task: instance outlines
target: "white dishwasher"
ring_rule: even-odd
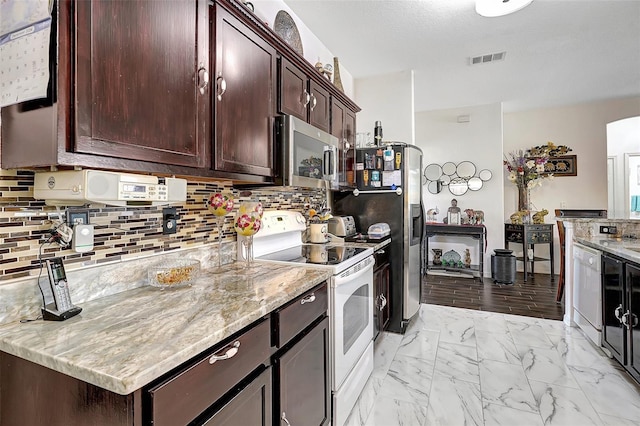
[[[601,262],[601,251],[587,247],[578,243],[574,243],[573,248],[573,266],[574,270],[573,281],[574,321],[597,346],[601,346],[602,318]]]

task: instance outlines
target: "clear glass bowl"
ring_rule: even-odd
[[[185,259],[183,260],[173,260],[160,263],[148,268],[148,280],[150,285],[156,287],[163,289],[167,288],[171,289],[191,286],[199,274],[201,265],[198,260]]]

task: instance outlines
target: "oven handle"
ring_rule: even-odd
[[[371,256],[359,263],[353,266],[342,273],[334,277],[334,286],[338,286],[356,279],[365,274],[369,271],[373,269],[374,265],[373,256]],[[353,271],[357,269],[359,265],[363,265],[367,261],[371,263],[354,272]]]

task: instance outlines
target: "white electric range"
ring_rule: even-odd
[[[352,246],[342,243],[331,243],[319,244],[303,243],[303,234],[306,229],[306,221],[303,215],[296,211],[264,211],[262,228],[254,237],[253,250],[256,261],[272,262],[328,268],[333,272],[329,284],[329,305],[332,399],[333,425],[343,426],[373,370],[373,336],[374,332],[373,317],[373,271],[374,261],[372,249]],[[238,240],[238,257],[243,258],[242,238]]]

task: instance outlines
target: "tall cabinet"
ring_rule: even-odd
[[[169,2],[141,1],[114,2],[110,1],[75,2],[60,0],[54,6],[50,64],[50,89],[47,97],[2,108],[2,168],[35,167],[63,165],[135,170],[169,171],[171,167],[207,168],[210,164],[209,129],[209,94],[206,80],[209,70],[209,45],[207,0],[178,0]]]
[[[274,168],[273,131],[276,92],[275,88],[276,76],[276,49],[218,4],[215,8],[215,66],[214,85],[215,166],[217,170],[273,177]]]
[[[337,137],[339,141],[339,162],[338,166],[339,176],[339,182],[342,187],[355,187],[355,150],[356,114],[344,104],[333,97],[331,104],[331,134]]]

